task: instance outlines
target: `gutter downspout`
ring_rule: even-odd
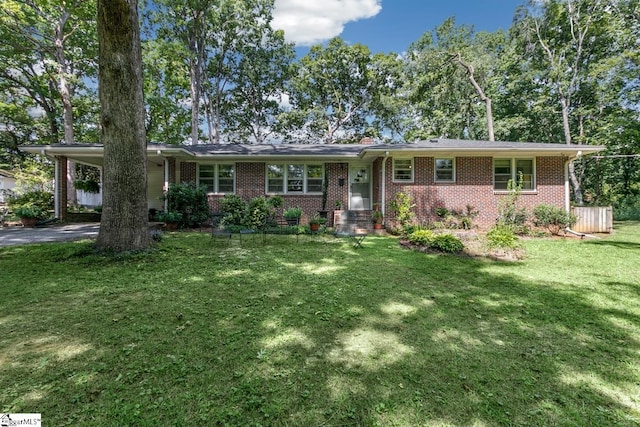
[[[381,174],[381,188],[380,192],[381,202],[381,212],[383,216],[383,221],[386,216],[386,162],[389,156],[389,152],[385,150],[385,155],[382,161]],[[386,219],[385,222],[386,224]]]

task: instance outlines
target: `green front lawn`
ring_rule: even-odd
[[[396,239],[369,236],[357,251],[345,240],[316,236],[271,236],[265,245],[259,238],[239,240],[211,239],[207,233],[169,234],[152,254],[108,258],[93,255],[90,242],[0,248],[0,412],[40,412],[44,425],[274,425],[278,426],[553,425],[638,425],[640,418],[640,223],[621,223],[612,237],[595,241],[547,239],[525,241],[526,260],[515,263],[413,252],[400,248]]]

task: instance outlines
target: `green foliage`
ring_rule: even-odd
[[[624,198],[620,201],[614,205],[613,210],[614,209],[613,213],[615,220],[631,220],[640,221],[640,196],[630,196]]]
[[[298,207],[293,207],[286,209],[283,213],[284,218],[291,219],[295,218],[299,218],[302,214],[302,209]]]
[[[425,229],[421,229],[410,232],[407,236],[408,241],[414,245],[425,246],[430,246],[434,239],[435,235],[433,231]]]
[[[459,238],[448,233],[443,233],[439,234],[435,234],[430,244],[430,247],[437,250],[448,253],[455,253],[460,252],[464,249],[464,245]]]
[[[273,209],[268,200],[263,195],[250,200],[248,204],[247,226],[252,229],[261,229],[265,227],[268,221],[272,216]]]
[[[513,249],[519,246],[518,238],[511,227],[506,226],[496,225],[489,230],[486,235],[489,247],[492,248],[509,249]]]
[[[557,235],[565,228],[573,226],[577,221],[577,217],[563,209],[550,205],[540,204],[533,209],[534,221],[536,226],[547,228],[552,234]]]
[[[284,203],[284,201],[282,197],[278,195],[272,195],[274,196],[270,196],[267,200],[267,202],[272,208],[277,209],[282,207]]]
[[[21,218],[43,218],[44,211],[38,206],[34,204],[30,203],[26,203],[21,205],[14,210],[13,209],[13,213],[17,216]]]
[[[88,179],[84,180],[76,180],[75,182],[75,186],[77,190],[81,190],[86,192],[89,193],[99,193],[100,191],[100,186],[99,182],[96,181],[91,179]]]
[[[519,200],[522,189],[520,178],[518,183],[514,183],[511,179],[508,183],[508,193],[500,198],[498,202],[498,212],[497,225],[503,227],[511,228],[516,234],[527,234],[528,230],[526,223],[529,217],[525,208],[519,206]]]
[[[226,226],[239,226],[243,227],[247,225],[249,213],[249,207],[247,202],[237,195],[233,194],[227,194],[219,201],[220,211],[225,214],[222,223]]]
[[[327,219],[320,216],[320,214],[316,213],[309,219],[309,224],[316,224],[323,225],[326,223]]]
[[[411,223],[415,216],[413,209],[416,206],[413,202],[413,196],[408,193],[400,192],[395,195],[394,199],[390,203],[390,209],[394,214],[396,219],[402,228]]]
[[[28,208],[22,212],[28,213],[36,211],[38,215],[33,215],[30,217],[44,217],[48,211],[52,211],[54,207],[54,199],[52,193],[45,191],[31,191],[17,196],[13,196],[8,199],[8,205],[11,211],[18,215],[19,210],[23,207]]]
[[[195,227],[200,225],[208,219],[210,214],[206,189],[204,186],[196,186],[190,183],[178,183],[180,184],[171,183],[164,197],[168,200],[168,211],[178,212],[183,215],[179,223],[181,227]]]
[[[456,253],[461,251],[464,249],[464,245],[459,238],[449,233],[435,233],[431,230],[425,229],[420,229],[408,234],[407,238],[409,242],[415,245],[427,247],[446,253]]]
[[[162,212],[158,214],[157,215],[157,220],[162,222],[169,223],[179,223],[181,222],[183,218],[183,214],[181,212],[173,211],[169,211],[167,212]]]

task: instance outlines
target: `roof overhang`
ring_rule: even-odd
[[[70,145],[58,144],[56,145],[29,145],[19,147],[21,151],[44,156],[51,158],[55,158],[63,156],[75,162],[92,166],[99,167],[103,166],[104,150],[103,144],[76,144]],[[147,161],[157,163],[169,157],[182,159],[193,158],[194,155],[180,146],[166,145],[147,145]]]
[[[234,161],[247,162],[264,161],[279,162],[308,161],[312,159],[328,162],[346,162],[354,160],[371,160],[384,156],[421,157],[535,157],[541,156],[562,157],[570,160],[604,150],[605,146],[517,142],[498,142],[438,139],[414,143],[365,145],[313,144],[233,145],[215,145],[183,146],[159,144],[148,144],[147,149],[147,161],[161,165],[166,158],[174,158],[185,161]],[[64,156],[70,160],[80,163],[98,167],[103,166],[104,148],[102,144],[58,144],[54,145],[33,145],[21,146],[20,150],[53,158]]]
[[[501,142],[441,140],[423,141],[411,144],[376,145],[365,148],[361,154],[362,159],[372,159],[383,156],[430,157],[533,157],[539,156],[562,157],[569,159],[574,159],[581,156],[596,153],[604,150],[605,146],[558,144],[552,143]]]

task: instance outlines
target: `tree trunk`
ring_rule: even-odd
[[[574,198],[575,202],[581,207],[584,203],[582,195],[581,183],[577,176],[575,169],[574,161],[569,162],[569,176],[572,186]],[[562,109],[562,118],[565,141],[568,145],[572,144],[569,119],[569,103],[562,93],[560,95],[560,101]]]
[[[98,0],[99,82],[101,140],[104,145],[103,188],[103,207],[100,230],[97,241],[97,247],[102,250],[120,252],[146,249],[150,243],[148,225],[146,151],[146,139],[144,121],[145,116],[142,85],[142,66],[137,4],[137,0]]]
[[[58,87],[63,107],[63,116],[64,138],[65,144],[74,144],[73,112],[71,88],[69,84],[67,76],[70,74],[68,61],[67,61],[64,49],[64,28],[70,16],[69,11],[63,10],[55,29],[55,56],[57,65],[58,83]],[[67,203],[73,206],[77,206],[77,197],[75,185],[76,175],[76,167],[75,162],[69,161],[67,168]]]
[[[466,71],[470,81],[476,92],[482,101],[485,102],[487,119],[487,123],[488,141],[495,141],[493,120],[492,113],[492,102],[491,98],[487,97],[482,89],[475,79],[474,74],[474,67],[470,64],[465,63],[462,59],[460,53],[458,53],[453,57]]]

